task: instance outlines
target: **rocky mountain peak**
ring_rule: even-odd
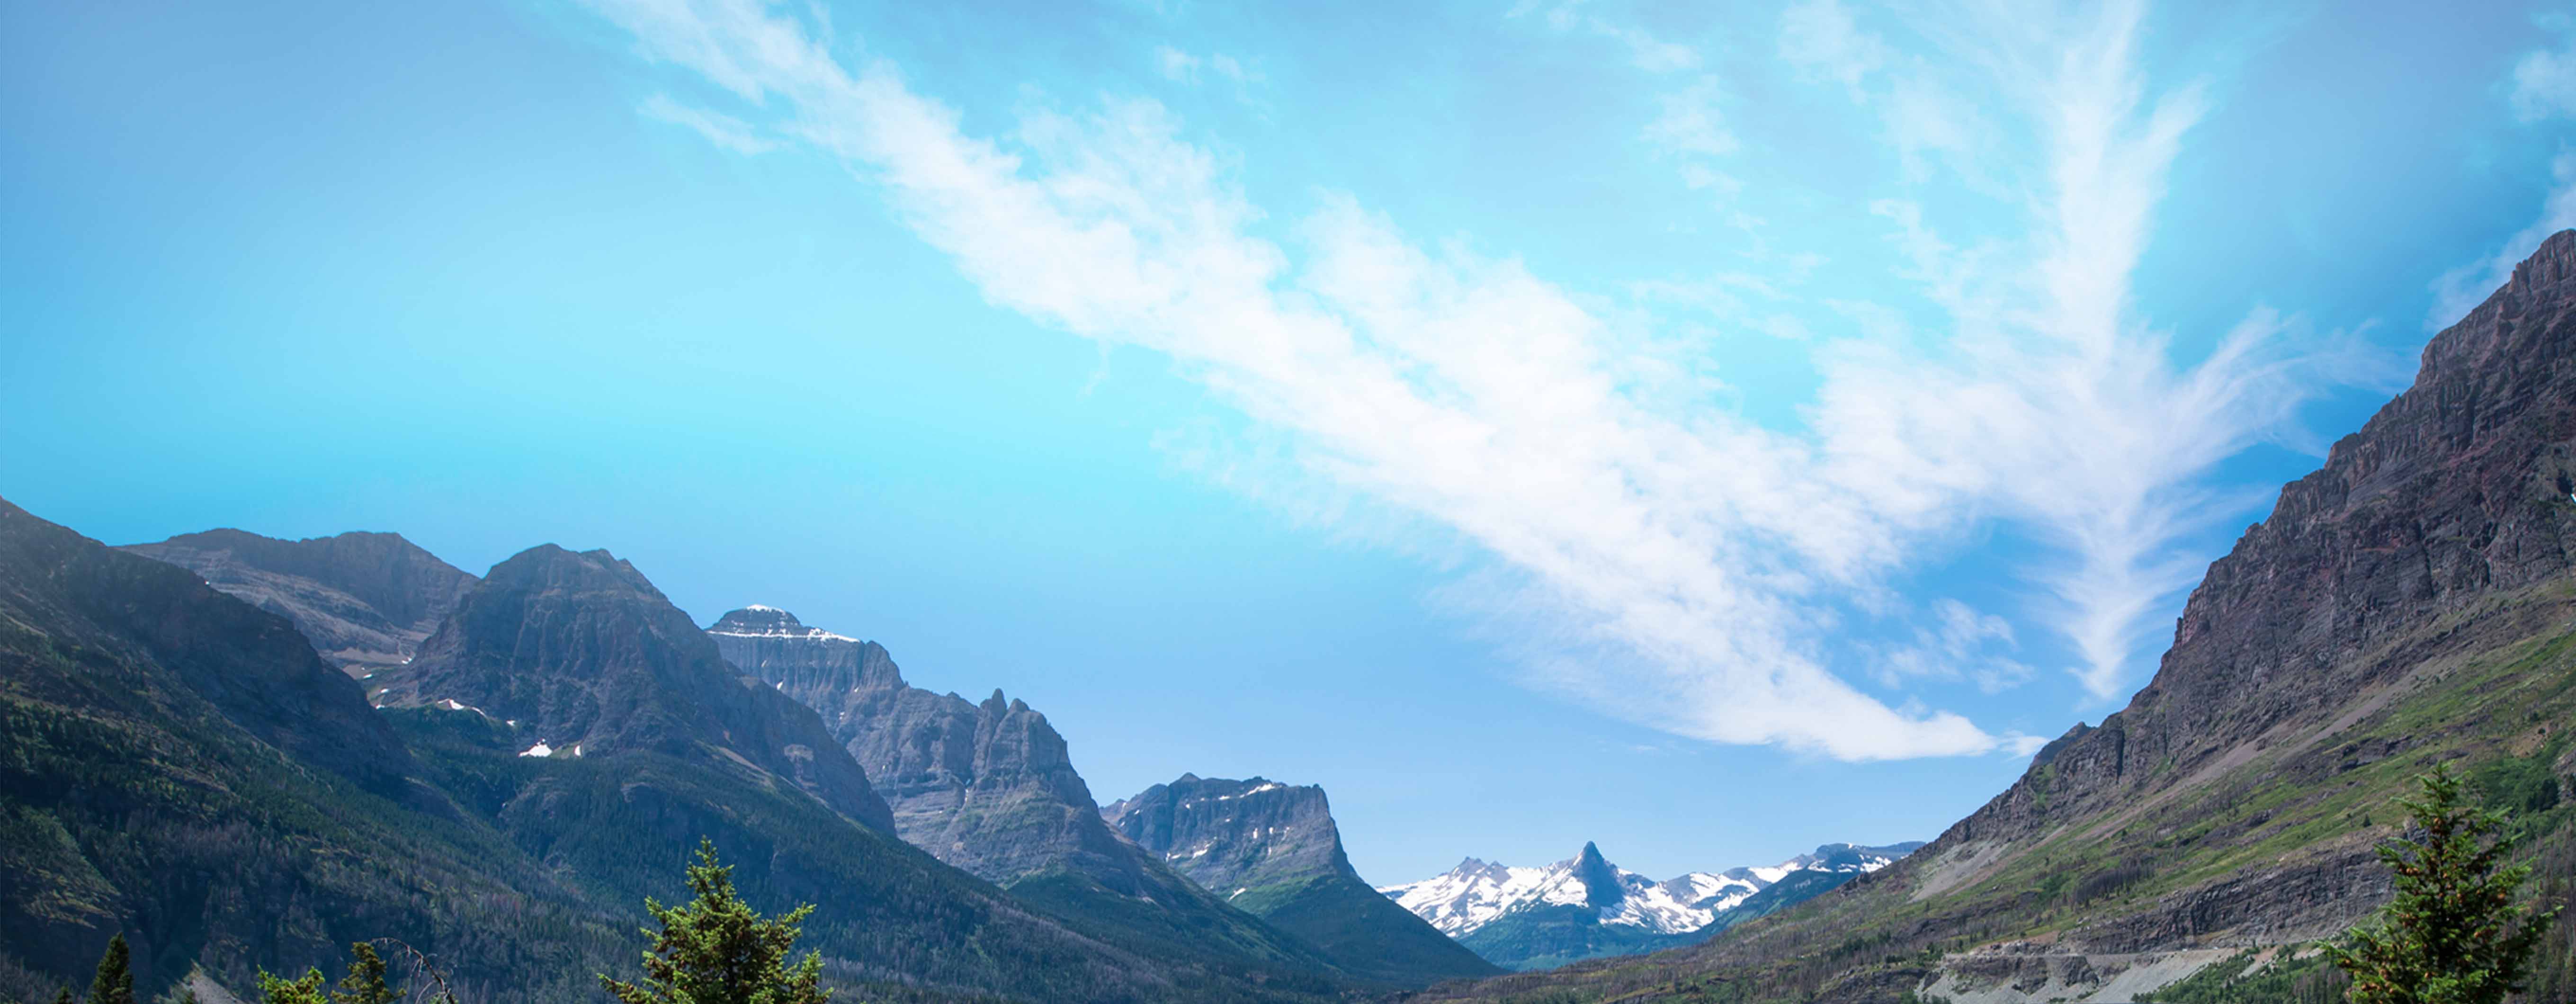
[[[120,549],[188,569],[214,588],[288,619],[319,653],[350,675],[359,676],[409,659],[476,579],[394,533],[355,532],[297,541],[274,539],[234,529],[218,529]]]
[[[750,767],[785,780],[853,819],[890,831],[893,820],[857,762],[832,738],[811,710],[732,670],[709,637],[629,563],[602,549],[582,553],[542,544],[497,564],[426,641],[410,665],[380,674],[379,704],[437,707],[503,722],[538,748],[589,757],[639,752]]]
[[[1573,862],[1572,871],[1576,879],[1583,887],[1585,904],[1597,908],[1615,907],[1627,896],[1620,879],[1620,872],[1603,858],[1595,843],[1588,841]]]
[[[550,543],[530,547],[494,566],[485,576],[486,582],[498,588],[621,595],[667,602],[656,587],[629,563],[603,548],[579,553]]]
[[[1346,967],[1411,980],[1491,971],[1470,953],[1369,887],[1350,866],[1323,788],[1280,783],[1258,776],[1236,780],[1188,774],[1102,808],[1101,816],[1122,835],[1185,876],[1239,908],[1277,922],[1323,947]]]
[[[1143,887],[1134,853],[1110,833],[1083,779],[1072,769],[1067,743],[1042,714],[997,689],[979,703],[910,686],[883,646],[805,625],[783,610],[748,608],[727,614],[705,633],[727,662],[819,713],[834,738],[862,764],[891,807],[897,831],[906,841],[989,881],[1008,882],[1049,867],[1069,864],[1103,884],[1131,895]]]
[[[793,613],[779,608],[757,604],[727,612],[708,631],[729,631],[754,634],[779,632],[801,634],[808,630]]]
[[[1511,966],[1670,947],[1669,939],[1730,921],[1740,907],[1764,912],[1829,889],[1852,876],[1875,871],[1912,852],[1919,842],[1877,847],[1833,843],[1775,865],[1690,873],[1661,882],[1610,863],[1595,843],[1588,842],[1575,857],[1543,867],[1511,867],[1470,857],[1442,876],[1380,889],[1384,895],[1499,963]]]
[[[1169,784],[1159,784],[1101,810],[1112,826],[1137,844],[1160,855],[1182,874],[1219,893],[1277,882],[1287,877],[1329,873],[1358,879],[1349,866],[1324,793],[1320,787],[1284,785],[1257,776],[1240,780],[1203,778],[1186,773]]]

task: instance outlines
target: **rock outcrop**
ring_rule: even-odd
[[[1126,896],[1143,889],[1135,851],[1109,832],[1084,781],[1071,765],[1066,742],[1038,711],[997,691],[980,703],[909,686],[883,646],[807,627],[785,610],[752,606],[728,613],[705,632],[726,661],[819,713],[832,736],[861,764],[890,808],[896,833],[942,860],[991,881],[1005,883],[1051,867],[1069,867]]]
[[[293,541],[274,539],[230,528],[173,537],[157,543],[126,545],[123,550],[186,568],[218,589],[289,619],[321,654],[350,675],[360,676],[407,661],[477,580],[473,576],[451,566],[397,534],[356,532]]]
[[[1321,948],[1328,959],[1353,974],[1407,985],[1495,972],[1496,968],[1370,887],[1350,865],[1324,791],[1320,787],[1287,785],[1258,777],[1242,780],[1208,779],[1188,774],[1105,807],[1100,812],[1119,832],[1195,882],[1241,908]]]

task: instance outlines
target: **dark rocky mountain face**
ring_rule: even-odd
[[[980,703],[907,685],[883,646],[807,627],[785,611],[757,606],[728,613],[704,634],[734,666],[819,712],[834,737],[861,763],[891,806],[896,833],[942,861],[1008,888],[1016,896],[1075,922],[1172,945],[1289,965],[1332,967],[1314,948],[1229,905],[1111,830],[1071,761],[1066,742],[1038,711],[997,691]]]
[[[121,549],[188,569],[216,588],[289,619],[325,657],[351,675],[359,676],[405,662],[475,582],[475,577],[449,565],[396,534],[355,532],[289,542],[226,528],[174,537],[158,543],[127,545]]]
[[[149,996],[198,967],[236,990],[249,991],[255,966],[287,971],[340,958],[348,941],[387,934],[440,946],[462,926],[492,933],[543,928],[562,939],[610,938],[616,928],[513,853],[421,836],[460,833],[456,807],[415,777],[421,766],[385,719],[368,706],[357,683],[323,660],[287,620],[215,590],[185,569],[107,547],[0,501],[0,989],[0,997],[35,1001],[86,975],[110,935],[122,931],[131,943],[139,989]],[[539,995],[579,985],[533,973],[513,973]],[[458,978],[474,986],[497,974],[485,958],[458,966]],[[451,896],[437,921],[418,910],[426,888]]]
[[[1184,776],[1103,808],[1100,813],[1123,835],[1228,902],[1314,944],[1345,971],[1405,985],[1493,973],[1497,969],[1371,888],[1350,866],[1322,788],[1281,784],[1257,777],[1241,781]]]
[[[59,625],[60,635],[134,661],[152,663],[256,740],[381,792],[397,791],[411,761],[390,728],[368,710],[357,685],[322,661],[287,622],[216,593],[186,571],[163,563],[121,554],[0,501],[0,564],[7,565],[6,601],[23,612],[16,626]]]
[[[741,772],[755,785],[782,780],[852,819],[891,833],[894,820],[862,770],[806,706],[732,670],[703,631],[629,564],[602,550],[579,554],[546,544],[505,560],[473,587],[407,666],[380,674],[376,702],[388,706],[432,706],[506,723],[538,755],[600,756],[649,751]]]
[[[2427,344],[2415,384],[2333,448],[2320,470],[2291,484],[2191,594],[2154,680],[2097,727],[2077,726],[2042,750],[2022,779],[1902,863],[1687,952],[1498,982],[1438,998],[1484,1000],[1572,985],[1661,1001],[1654,988],[1716,978],[1775,997],[1830,1002],[1972,995],[1995,1002],[2138,994],[2244,948],[2290,944],[2333,934],[2381,905],[2390,884],[2371,847],[2395,833],[2393,800],[2436,762],[2469,771],[2487,800],[2516,810],[2547,890],[2576,882],[2576,751],[2564,722],[2576,716],[2576,348],[2576,230],[2553,235],[2490,299]],[[2576,995],[2576,939],[2558,930],[2536,977],[2534,1000]],[[2180,960],[2149,982],[2120,975],[2147,958]],[[1836,947],[1872,943],[1868,958]]]
[[[830,732],[863,767],[892,809],[895,833],[946,862],[991,881],[1005,883],[1048,868],[1071,868],[1122,894],[1135,895],[1144,887],[1134,853],[1107,830],[1085,783],[1071,765],[1067,744],[1040,713],[998,691],[981,703],[909,686],[883,646],[806,627],[787,611],[758,607],[731,612],[704,633],[728,662],[820,713]]]

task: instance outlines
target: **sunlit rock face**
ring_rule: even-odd
[[[1188,774],[1102,808],[1102,815],[1126,837],[1231,904],[1319,946],[1336,965],[1355,974],[1402,984],[1492,973],[1495,968],[1368,886],[1351,867],[1323,788],[1285,784],[1257,777],[1242,780],[1212,779]]]

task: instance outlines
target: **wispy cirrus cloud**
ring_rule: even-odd
[[[1179,83],[1197,83],[1204,74],[1223,79],[1239,86],[1255,82],[1261,78],[1240,61],[1224,53],[1194,54],[1168,46],[1158,46],[1154,54],[1156,67],[1166,78]]]
[[[638,112],[648,118],[690,129],[718,147],[739,154],[752,155],[776,149],[777,143],[759,135],[753,127],[737,118],[682,104],[666,95],[657,93],[638,106]]]
[[[1651,73],[1668,73],[1694,69],[1701,64],[1701,55],[1691,46],[1662,38],[1632,21],[1602,13],[1598,0],[1521,0],[1507,11],[1512,18],[1534,17],[1556,32],[1579,32],[1608,40],[1622,47],[1634,67]]]
[[[1153,350],[1280,438],[1296,475],[1440,526],[1497,559],[1480,595],[1495,619],[1524,634],[1537,682],[1631,719],[1706,741],[1773,744],[1855,760],[2029,749],[2035,739],[1990,733],[1954,712],[1890,706],[1845,679],[1967,674],[2000,687],[2018,676],[2012,633],[1956,601],[1929,603],[1911,648],[1836,643],[1839,625],[1887,609],[1887,584],[1938,539],[1979,518],[2014,520],[2061,557],[2043,570],[2055,620],[2083,654],[2075,673],[2097,695],[2124,682],[2154,606],[2179,588],[2187,561],[2176,546],[2213,507],[2197,480],[2224,457],[2279,431],[2333,357],[2294,352],[2290,325],[2257,314],[2198,364],[2176,365],[2169,342],[2132,318],[2127,289],[2168,164],[2199,107],[2192,91],[2147,97],[2133,65],[2134,6],[2048,33],[2005,24],[2017,50],[1980,55],[2049,151],[2031,179],[2029,233],[2008,244],[1954,247],[1904,199],[1878,208],[1918,278],[1951,317],[1943,331],[1909,330],[1894,313],[1856,302],[1835,309],[1876,319],[1868,336],[1819,343],[1821,388],[1806,431],[1776,432],[1698,402],[1694,361],[1623,329],[1514,260],[1416,240],[1350,195],[1327,195],[1284,242],[1254,235],[1265,214],[1156,102],[1111,98],[1091,113],[1028,112],[1009,136],[975,136],[886,62],[844,63],[817,25],[753,0],[593,0],[651,59],[688,70],[774,117],[768,130],[859,168],[917,234],[946,253],[991,302],[1089,339]],[[1682,115],[1671,138],[1706,155],[1734,147]]]

